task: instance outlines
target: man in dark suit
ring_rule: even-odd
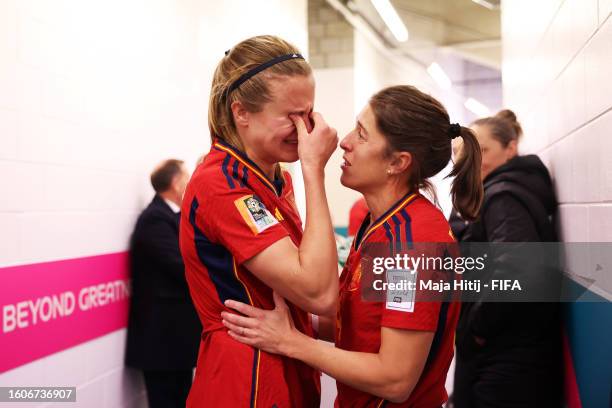
[[[126,365],[143,370],[150,408],[185,407],[186,400],[192,381],[192,371],[196,364],[201,331],[201,326],[190,297],[184,273],[184,266],[179,247],[179,215],[182,198],[189,176],[182,161],[171,159],[160,164],[151,175],[151,182],[156,193],[152,201],[139,217],[132,236],[130,254],[132,277],[132,294],[127,337]]]

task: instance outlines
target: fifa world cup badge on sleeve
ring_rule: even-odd
[[[252,231],[256,235],[262,232],[273,225],[278,224],[278,220],[271,214],[257,196],[251,195],[246,195],[234,201],[235,205],[245,221]]]
[[[417,274],[417,270],[405,269],[390,269],[386,271],[386,308],[389,310],[412,313],[414,310],[414,300],[416,288]]]

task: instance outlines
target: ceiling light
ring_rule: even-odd
[[[389,0],[371,0],[371,2],[397,41],[404,42],[408,40],[409,34],[403,22],[395,9]]]
[[[467,109],[479,117],[485,117],[490,115],[490,109],[486,106],[477,100],[473,98],[469,98],[465,101],[464,105]]]
[[[472,0],[473,2],[490,10],[494,10],[499,8],[500,4],[500,0]]]
[[[440,66],[440,65],[434,62],[427,68],[428,75],[429,74],[440,87],[446,90],[451,89],[452,83],[449,77]]]

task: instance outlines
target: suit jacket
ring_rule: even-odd
[[[139,217],[131,241],[130,259],[132,276],[132,293],[128,327],[126,358],[126,365],[147,370],[169,370],[190,369],[195,367],[202,328],[191,300],[185,276],[184,267],[179,247],[179,214],[175,214],[162,198],[157,195]]]

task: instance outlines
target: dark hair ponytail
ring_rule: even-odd
[[[451,191],[453,205],[465,220],[473,220],[477,217],[483,198],[483,188],[481,178],[481,152],[477,139],[470,129],[450,124],[448,113],[441,103],[431,96],[426,94],[411,86],[393,86],[379,91],[370,100],[370,105],[375,115],[377,127],[386,139],[391,151],[406,151],[411,153],[413,160],[409,176],[410,190],[427,189],[435,197],[435,192],[428,179],[443,170],[451,159],[451,136],[460,135],[464,142],[464,153],[454,166],[449,176],[454,176]]]
[[[452,202],[455,209],[460,213],[462,218],[469,221],[473,221],[477,218],[483,199],[483,186],[481,176],[481,163],[482,159],[480,146],[473,132],[468,128],[462,126],[460,133],[463,143],[462,151],[454,165],[452,170],[447,177],[454,177],[451,188]]]

